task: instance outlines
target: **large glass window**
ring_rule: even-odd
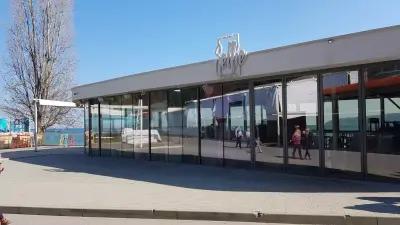
[[[255,139],[255,151],[256,157],[255,159],[257,163],[270,163],[283,164],[283,145],[282,138],[283,128],[282,121],[283,123],[282,114],[282,84],[281,80],[271,80],[273,81],[261,82],[256,82],[254,90],[255,114],[255,124],[256,128]]]
[[[297,78],[289,79],[287,83],[287,128],[289,152],[289,163],[292,164],[312,166],[319,166],[318,130],[317,122],[318,110],[317,79],[315,75],[305,76]]]
[[[168,108],[167,101],[167,91],[154,91],[150,93],[151,99],[150,101],[151,105],[150,111],[151,113],[151,131],[150,129],[151,155],[152,159],[157,160],[167,160],[168,154],[168,129],[167,112]]]
[[[99,155],[100,153],[100,138],[99,119],[99,105],[96,100],[92,100],[90,106],[90,126],[91,131],[90,133],[91,137],[90,138],[90,142],[91,148],[89,153],[92,155]]]
[[[364,76],[366,91],[366,125],[367,135],[366,133],[367,143],[368,171],[370,174],[389,177],[400,178],[400,102],[400,63],[393,63],[367,67],[367,72]]]
[[[251,158],[250,132],[249,107],[249,99],[248,82],[242,82],[238,83],[223,84],[223,108],[225,125],[224,134],[224,157],[226,163],[237,163],[240,161],[250,162]]]
[[[110,133],[110,143],[111,155],[116,156],[121,156],[122,150],[121,134],[122,130],[122,115],[121,100],[121,96],[116,96],[112,97],[109,97],[109,111]]]
[[[183,123],[182,116],[183,112],[182,103],[181,89],[176,89],[168,91],[168,137],[169,141],[168,146],[168,161],[181,161],[182,159],[183,148],[182,137],[183,133],[182,132]]]
[[[359,172],[361,171],[360,140],[358,92],[359,88],[358,75],[358,71],[343,71],[339,72],[323,74],[322,79],[322,87],[324,107],[324,138],[325,164],[326,168]]]
[[[198,144],[199,146],[198,110],[198,93],[197,95],[198,89],[196,88],[186,88],[181,90],[182,95],[183,113],[182,124],[183,122],[183,160],[187,162],[197,163],[199,159],[199,151]]]
[[[84,145],[85,153],[88,154],[89,152],[89,144],[90,140],[89,133],[90,135],[89,128],[89,124],[90,122],[89,117],[90,119],[89,114],[90,106],[89,102],[85,102],[84,105]]]
[[[100,101],[100,111],[101,117],[100,115],[101,135],[101,147],[100,151],[102,156],[110,156],[111,154],[111,131],[110,106],[110,102],[111,98],[109,97],[101,97],[99,101]]]
[[[149,159],[149,110],[148,106],[149,101],[148,94],[144,93],[138,93],[133,95],[133,125],[134,127],[132,137],[133,135],[133,140],[135,152],[135,158],[140,159]]]
[[[201,147],[202,161],[203,163],[222,164],[223,156],[223,137],[225,124],[225,120],[223,112],[222,85],[217,84],[215,85],[203,85],[200,90],[200,104],[201,126]]]
[[[122,118],[122,122],[121,127],[122,125],[121,134],[121,139],[122,155],[128,157],[134,157],[134,128],[133,130],[134,125],[133,104],[133,99],[131,94],[127,94],[122,96],[121,102]]]

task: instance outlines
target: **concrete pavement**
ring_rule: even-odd
[[[236,225],[256,225],[257,223],[230,222],[216,221],[201,221],[179,220],[164,220],[142,219],[113,218],[89,217],[75,217],[53,216],[19,215],[13,214],[8,216],[11,221],[13,225],[55,225],[53,224],[62,225],[72,225],[70,224],[79,225],[129,225],[127,224],[143,225],[203,225],[208,224],[213,225],[225,225],[229,224]],[[267,224],[270,225],[275,225],[273,224]]]
[[[29,151],[1,150],[2,156],[10,159],[5,163],[6,171],[0,178],[1,185],[0,206],[17,206],[63,208],[91,209],[140,210],[164,210],[173,211],[243,213],[252,214],[255,210],[264,214],[293,215],[327,215],[341,217],[348,215],[355,217],[372,217],[398,218],[400,214],[400,184],[393,184],[300,176],[262,171],[157,162],[136,161],[124,158],[93,158],[83,155],[81,148],[73,149],[49,149],[36,152]]]

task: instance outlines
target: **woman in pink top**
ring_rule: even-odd
[[[294,159],[295,157],[296,150],[298,150],[300,158],[300,159],[304,159],[302,158],[301,147],[301,133],[300,126],[298,125],[295,126],[295,131],[293,133],[291,138],[291,142],[293,146],[293,150],[292,155]]]

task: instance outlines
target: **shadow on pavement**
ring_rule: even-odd
[[[372,202],[373,203],[369,203],[352,206],[346,207],[344,208],[348,209],[352,209],[366,211],[377,213],[383,213],[400,214],[400,197],[359,197],[358,199]]]
[[[67,149],[57,148],[53,149],[40,150],[39,152],[27,151],[16,151],[10,150],[6,151],[2,150],[2,156],[14,161],[49,167],[43,170],[50,172],[58,173],[67,172],[75,172],[106,176],[127,179],[133,181],[141,181],[187,188],[224,191],[274,192],[283,192],[306,193],[321,192],[325,193],[334,192],[399,192],[400,188],[399,184],[384,183],[350,180],[346,180],[331,178],[321,178],[313,176],[304,176],[273,172],[266,170],[260,170],[228,168],[189,164],[134,160],[127,158],[103,157],[90,157],[84,154],[82,148],[73,148]]]

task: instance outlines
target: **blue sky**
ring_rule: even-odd
[[[300,1],[290,0],[283,1],[229,0],[184,0],[158,1],[150,0],[142,1],[120,0],[75,0],[74,17],[75,34],[74,49],[77,57],[76,84],[83,84],[156,69],[213,59],[216,38],[227,33],[240,33],[242,47],[249,51],[254,51],[337,35],[400,24],[400,0],[340,0],[330,1],[304,0]],[[6,57],[5,46],[7,27],[10,22],[9,0],[0,0],[0,57]]]

